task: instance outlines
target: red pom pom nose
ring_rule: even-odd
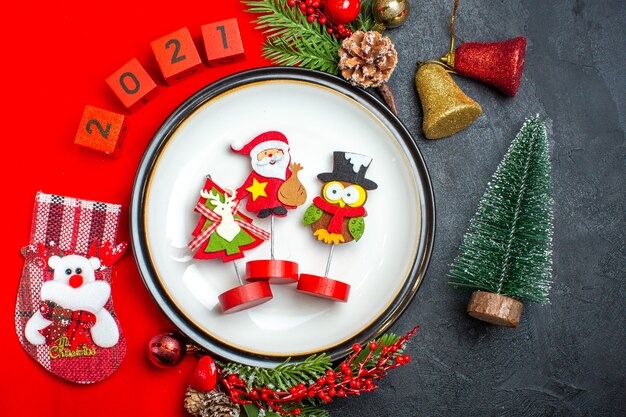
[[[83,283],[83,276],[78,274],[74,274],[76,275],[72,275],[69,280],[69,284],[72,288],[76,288],[80,287]]]

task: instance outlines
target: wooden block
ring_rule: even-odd
[[[475,291],[472,295],[467,307],[468,314],[473,317],[493,324],[510,327],[516,327],[519,323],[524,304],[516,300],[506,296],[482,291]]]
[[[122,144],[126,132],[125,119],[123,115],[91,106],[87,105],[84,110],[83,114],[74,142],[76,144],[106,154],[106,155],[116,157]]]
[[[151,47],[165,81],[168,85],[172,85],[180,80],[196,73],[202,67],[202,62],[198,52],[195,46],[188,28],[186,27],[151,42]]]
[[[207,60],[210,66],[215,66],[224,65],[245,59],[243,46],[236,18],[225,20],[204,25],[201,27]]]
[[[113,74],[106,79],[106,82],[125,107],[130,111],[133,112],[155,96],[158,91],[156,84],[136,58],[133,58]]]

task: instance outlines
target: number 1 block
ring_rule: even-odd
[[[106,155],[116,157],[121,146],[126,132],[123,115],[91,106],[87,105],[84,110],[83,114],[74,142],[76,144],[106,154]]]
[[[186,27],[179,30],[154,41],[150,44],[164,79],[169,86],[197,72],[202,67],[202,62],[189,31]]]
[[[223,65],[243,60],[245,58],[243,45],[240,35],[238,24],[236,18],[225,20],[204,25],[201,28],[207,60],[210,66],[216,66]]]
[[[136,58],[133,58],[120,69],[106,79],[106,82],[125,107],[130,111],[134,112],[145,103],[155,96],[158,91],[156,84]]]

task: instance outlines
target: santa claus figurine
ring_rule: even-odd
[[[292,179],[292,173],[296,173],[302,169],[301,164],[290,163],[290,151],[287,137],[283,133],[276,131],[268,131],[257,136],[245,145],[235,143],[231,145],[231,150],[236,153],[250,157],[251,161],[252,171],[242,186],[237,189],[237,200],[247,199],[246,210],[257,214],[258,218],[265,218],[271,216],[283,217],[287,215],[287,210],[303,204],[306,200],[306,192],[295,174]]]
[[[271,259],[250,261],[246,265],[246,279],[251,282],[260,281],[268,281],[273,284],[286,284],[296,282],[299,276],[298,263],[286,260],[278,260],[274,258],[274,217],[283,217],[287,215],[288,210],[301,205],[306,201],[306,191],[299,180],[297,174],[303,167],[299,164],[290,162],[290,150],[287,137],[283,133],[276,131],[268,131],[257,136],[245,145],[231,144],[231,150],[236,153],[250,157],[251,161],[252,171],[242,186],[238,188],[236,195],[238,201],[247,198],[246,210],[257,214],[259,218],[271,218]]]

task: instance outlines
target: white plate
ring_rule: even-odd
[[[137,174],[131,206],[131,226],[135,256],[146,286],[169,318],[186,334],[202,346],[227,359],[254,365],[272,366],[290,356],[297,361],[313,353],[327,352],[337,359],[346,354],[351,344],[372,339],[388,328],[399,316],[414,296],[428,265],[434,232],[434,206],[430,181],[421,156],[408,132],[385,107],[366,93],[326,74],[291,68],[264,68],[234,75],[207,87],[189,99],[166,120],[147,149]],[[221,187],[241,185],[250,171],[250,158],[231,153],[229,145],[236,141],[245,142],[267,130],[280,130],[289,138],[292,160],[305,166],[298,175],[308,192],[308,202],[275,221],[275,258],[298,262],[302,273],[323,275],[329,248],[312,236],[311,229],[302,225],[303,213],[322,188],[316,174],[332,171],[332,153],[336,150],[363,154],[373,157],[366,177],[378,183],[378,189],[369,192],[366,204],[365,232],[360,241],[338,245],[335,249],[329,276],[352,285],[348,303],[338,303],[295,292],[295,285],[273,285],[274,300],[257,307],[233,314],[222,314],[216,296],[238,284],[232,263],[223,264],[220,260],[196,260],[187,247],[200,216],[193,210],[207,174]],[[264,243],[236,262],[242,272],[246,261],[269,258],[269,243]],[[256,225],[269,230],[269,219],[261,220],[250,214]]]

